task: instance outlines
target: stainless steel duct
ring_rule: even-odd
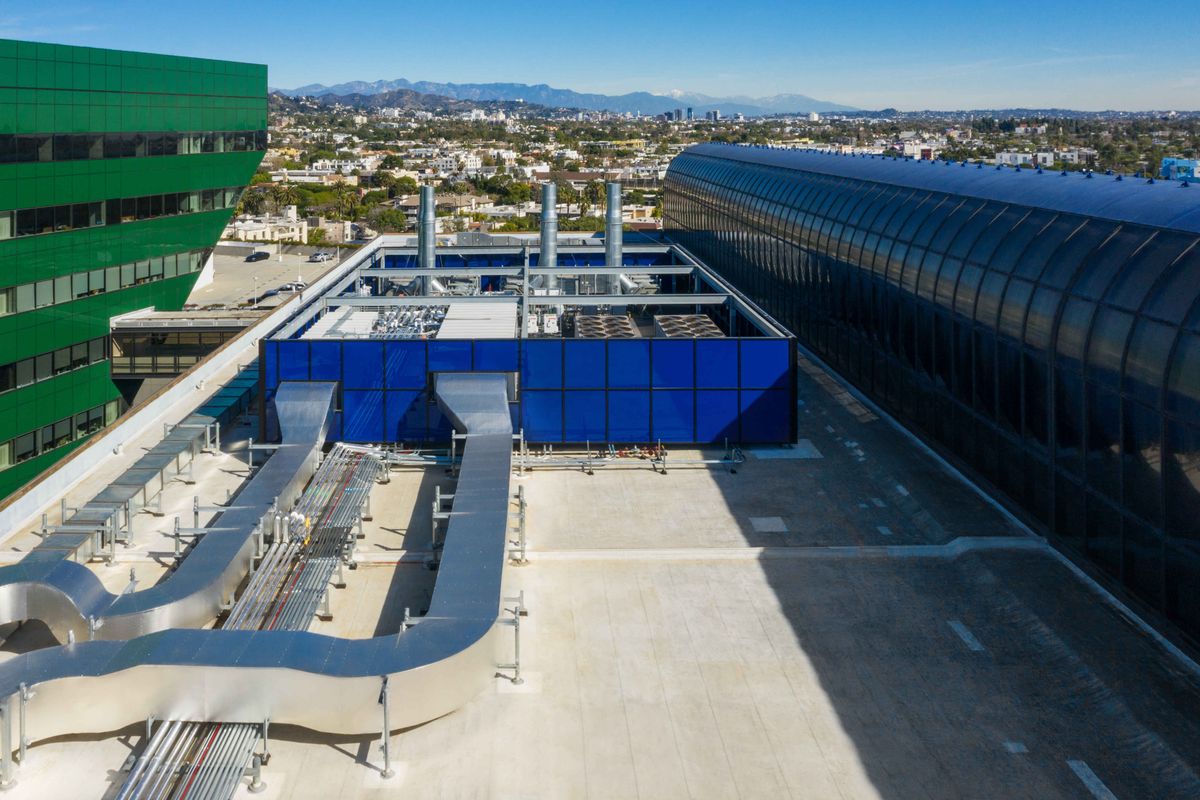
[[[436,210],[434,190],[433,186],[423,186],[420,188],[419,203],[418,241],[418,267],[422,269],[431,269],[435,267],[436,226]]]
[[[620,267],[623,263],[622,191],[620,182],[608,182],[607,187],[607,200],[605,242],[605,267]],[[622,294],[621,282],[618,278],[611,281],[611,290],[613,294]]]
[[[556,205],[556,185],[552,180],[542,185],[542,209],[541,220],[539,266],[552,268],[558,266],[557,255],[558,220]],[[556,290],[558,286],[557,276],[545,276],[544,287],[549,290]]]

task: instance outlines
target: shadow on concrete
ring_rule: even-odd
[[[409,608],[413,616],[422,616],[428,607],[436,579],[436,571],[417,561],[398,561],[394,568],[381,613],[374,630],[373,636],[391,635],[398,631],[404,618],[404,609]],[[396,534],[400,539],[395,547],[380,545],[382,549],[420,553],[430,552],[432,508],[438,486],[444,494],[453,493],[456,481],[439,466],[423,469],[415,500],[407,510],[407,515],[388,519],[381,529]],[[444,523],[439,532],[444,533]]]
[[[1195,678],[1048,551],[1004,550],[973,553],[954,558],[906,557],[896,552],[817,553],[827,546],[904,548],[913,545],[942,544],[960,537],[1025,537],[1027,533],[883,420],[869,414],[834,383],[800,373],[799,433],[822,457],[811,459],[749,457],[737,476],[714,470],[711,476],[748,545],[775,548],[812,548],[812,557],[763,557],[757,562],[823,695],[801,701],[831,709],[871,787],[883,798],[1074,798],[1091,796],[1080,763],[1118,798],[1200,798],[1200,689]],[[728,609],[728,625],[738,626],[750,611]],[[824,764],[830,786],[837,786],[839,764]],[[733,640],[756,632],[728,630]]]

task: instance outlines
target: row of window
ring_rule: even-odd
[[[107,292],[111,292],[154,281],[172,278],[200,271],[207,257],[207,251],[189,251],[110,267],[74,273],[40,281],[0,289],[0,317],[64,303]]]
[[[230,152],[263,151],[267,145],[267,131],[179,132],[144,132],[0,134],[0,164],[132,158]]]
[[[0,471],[86,437],[115,422],[122,409],[123,401],[113,400],[100,406],[80,412],[51,424],[0,443]]]
[[[100,337],[7,364],[0,365],[0,394],[29,386],[35,383],[45,381],[62,374],[104,361],[107,353],[107,337]]]
[[[36,208],[0,211],[0,240],[111,225],[185,214],[197,213],[232,208],[236,206],[242,187],[225,187],[214,189],[172,193]]]
[[[721,158],[713,146],[675,159],[666,180],[664,222],[668,232],[798,334],[806,344],[901,419],[961,458],[1036,518],[1142,598],[1200,637],[1200,372],[1200,237],[1193,233],[866,180]]]

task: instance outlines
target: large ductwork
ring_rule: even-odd
[[[606,184],[607,194],[607,200],[605,238],[605,267],[620,267],[623,263],[623,232],[622,209],[622,191],[620,182],[610,182]],[[612,292],[617,295],[622,293],[620,280],[615,279],[611,281]]]
[[[552,180],[542,185],[542,204],[540,238],[539,266],[549,268],[557,267],[557,244],[558,226],[556,188],[556,184]],[[557,276],[547,275],[542,286],[550,290],[556,290],[558,286]]]
[[[433,269],[435,265],[436,225],[436,210],[434,188],[430,186],[421,186],[419,197],[418,246],[418,268],[425,269]]]

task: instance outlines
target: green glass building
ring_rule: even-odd
[[[261,65],[6,40],[0,40],[0,499],[12,493],[114,419],[123,410],[121,396],[110,378],[108,337],[110,317],[147,307],[180,309],[266,148],[267,68]]]

